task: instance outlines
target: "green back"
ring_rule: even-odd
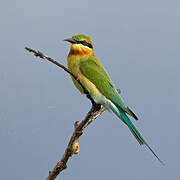
[[[127,106],[124,103],[120,95],[115,88],[114,84],[109,76],[103,67],[100,63],[95,56],[91,56],[89,59],[82,61],[80,61],[80,69],[81,73],[91,81],[105,97],[112,101],[113,103],[118,105],[124,110],[128,112],[127,110]]]

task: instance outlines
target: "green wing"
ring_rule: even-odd
[[[93,57],[90,59],[88,59],[80,62],[80,69],[81,73],[93,83],[104,96],[110,100],[116,105],[120,106],[124,111],[133,117],[137,120],[138,119],[136,115],[126,106],[120,95],[115,88],[115,87],[111,79],[101,64],[96,58],[97,57]]]

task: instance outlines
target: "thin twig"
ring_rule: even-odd
[[[91,123],[106,110],[106,109],[99,104],[95,103],[95,102],[87,90],[76,76],[71,72],[64,66],[59,63],[53,59],[45,55],[39,51],[36,51],[30,48],[26,47],[25,48],[26,50],[30,52],[33,52],[36,57],[41,57],[39,58],[45,59],[51,62],[59,67],[63,69],[73,77],[80,85],[83,89],[88,99],[90,99],[92,106],[90,110],[87,114],[85,118],[85,119],[80,122],[75,122],[75,126],[74,131],[71,137],[65,152],[60,161],[59,160],[51,172],[50,170],[48,177],[47,176],[46,180],[54,180],[63,170],[67,168],[67,162],[69,159],[73,154],[77,154],[79,151],[79,142],[78,142],[80,137],[83,133],[84,129]]]

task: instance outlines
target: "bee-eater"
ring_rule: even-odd
[[[95,102],[100,104],[104,106],[107,110],[115,113],[118,117],[120,119],[127,125],[131,132],[139,143],[141,145],[146,145],[149,149],[162,164],[163,163],[151,148],[143,137],[133,124],[127,115],[132,116],[135,120],[139,120],[137,117],[128,106],[126,106],[122,98],[116,89],[114,84],[103,66],[94,54],[93,49],[93,45],[92,41],[89,37],[82,34],[72,36],[73,37],[65,40],[71,43],[70,51],[67,59],[68,65],[68,69],[76,76],[77,76],[80,81],[83,85],[88,91],[90,95],[95,101]],[[72,79],[75,85],[79,90],[82,94],[84,92],[82,88],[76,80],[72,76]]]

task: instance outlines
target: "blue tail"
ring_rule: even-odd
[[[143,144],[147,146],[149,149],[154,155],[161,163],[163,166],[164,164],[162,160],[160,160],[160,159],[155,153],[145,140],[140,133],[136,128],[134,125],[122,109],[117,105],[116,106],[115,104],[116,108],[113,106],[111,106],[111,110],[126,124],[136,139],[139,143],[140,145],[144,145]],[[118,109],[118,113],[117,111]]]

